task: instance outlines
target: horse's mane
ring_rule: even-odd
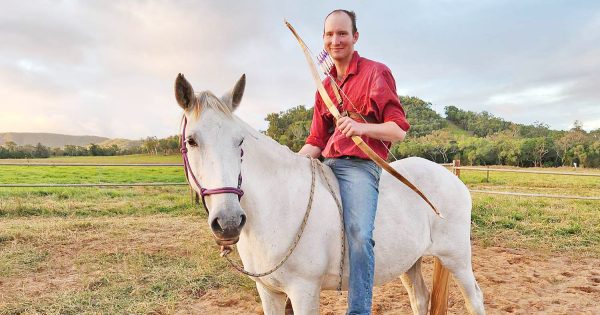
[[[196,118],[200,115],[204,108],[207,107],[216,111],[224,114],[228,117],[232,117],[232,112],[229,106],[228,106],[219,98],[215,96],[212,92],[208,91],[202,91],[197,94],[195,101],[192,105],[189,110],[194,114]]]
[[[230,107],[221,98],[217,97],[210,91],[205,91],[197,93],[195,101],[190,107],[188,111],[198,118],[204,109],[212,109],[225,115],[226,117],[234,119],[233,113]],[[239,126],[246,130],[247,133],[258,142],[268,146],[271,154],[278,154],[283,157],[295,156],[293,152],[286,146],[279,143],[270,137],[256,130],[238,117],[236,120]]]

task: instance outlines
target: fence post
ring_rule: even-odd
[[[432,315],[443,315],[447,314],[448,308],[449,284],[449,270],[442,265],[440,259],[435,256],[434,263],[433,284],[430,298],[432,302],[430,313]],[[453,160],[452,170],[455,175],[460,178],[460,160]],[[434,306],[433,301],[437,301],[435,305]]]
[[[460,160],[453,160],[453,170],[455,175],[460,178]]]

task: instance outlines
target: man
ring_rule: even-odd
[[[330,73],[336,84],[327,77],[324,82],[325,87],[333,102],[338,103],[333,89],[340,88],[341,104],[338,104],[338,111],[349,113],[336,122],[317,92],[315,103],[313,119],[309,136],[299,154],[317,158],[323,154],[326,164],[331,167],[338,180],[342,199],[346,236],[349,246],[349,275],[348,314],[371,314],[374,265],[374,242],[372,238],[378,195],[378,188],[381,169],[362,152],[352,141],[351,136],[360,136],[382,159],[387,159],[388,151],[391,143],[404,139],[406,132],[410,127],[396,93],[395,82],[390,70],[383,64],[360,57],[354,48],[359,36],[356,26],[356,17],[354,12],[345,10],[334,10],[325,18],[323,38],[325,49],[332,58],[334,65]]]

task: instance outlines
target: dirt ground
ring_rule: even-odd
[[[600,258],[571,257],[554,254],[539,253],[496,247],[485,248],[473,246],[475,276],[484,294],[485,306],[487,314],[600,314]],[[248,294],[239,295],[229,294],[219,291],[211,291],[199,299],[196,304],[183,306],[178,313],[183,314],[263,314],[260,304],[255,297]],[[412,314],[406,292],[399,279],[374,289],[373,314]],[[345,313],[346,295],[333,292],[323,292],[321,296],[321,314],[333,315]],[[457,286],[451,281],[449,304],[449,314],[467,314],[463,299]],[[431,258],[424,260],[423,267],[427,283],[430,284],[431,271],[433,263]]]

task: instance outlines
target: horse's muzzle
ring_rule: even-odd
[[[225,220],[224,222],[218,218],[213,219],[210,225],[216,241],[218,245],[232,245],[238,242],[241,231],[244,226],[246,222],[246,217],[243,213],[238,220]]]
[[[215,236],[215,241],[217,245],[223,246],[232,245],[236,244],[239,240],[239,237],[238,237],[234,239],[220,239],[216,237]]]

